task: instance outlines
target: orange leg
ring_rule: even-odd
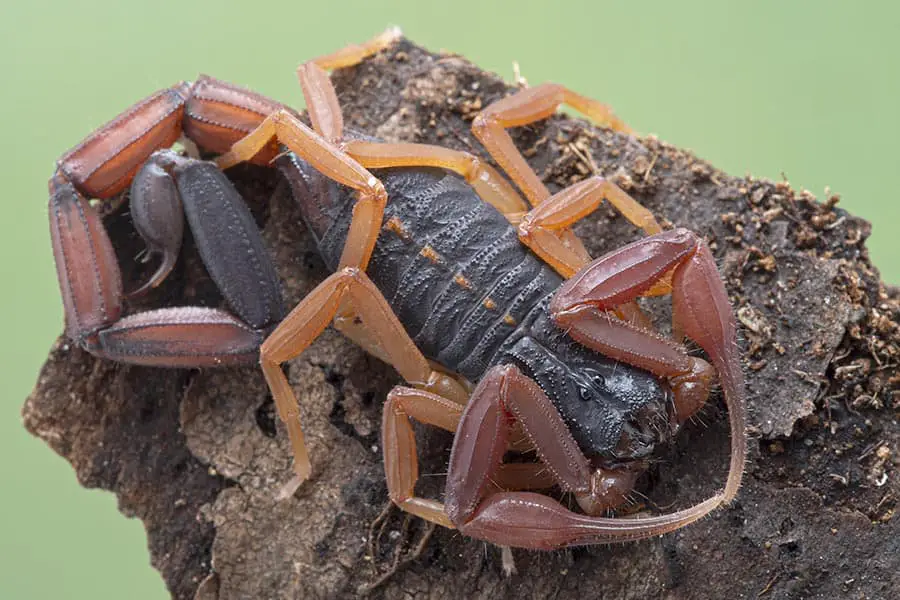
[[[389,47],[402,37],[402,33],[399,28],[394,27],[388,29],[370,40],[358,45],[349,45],[333,53],[316,58],[311,61],[326,70],[330,70],[353,66],[367,58]]]
[[[309,477],[311,467],[300,423],[298,402],[280,365],[300,355],[322,332],[335,316],[344,302],[358,314],[374,338],[380,340],[389,361],[410,384],[428,390],[443,390],[460,386],[448,376],[432,370],[427,361],[414,344],[380,292],[364,273],[356,268],[343,268],[326,279],[298,304],[266,340],[260,349],[262,369],[272,392],[279,416],[286,424],[293,449],[298,484]],[[465,395],[461,388],[455,391],[455,395]]]
[[[558,192],[530,211],[524,218],[519,227],[520,240],[567,279],[589,262],[560,239],[558,234],[597,209],[601,202],[605,199],[616,208],[631,222],[642,229],[649,235],[660,233],[662,229],[651,212],[637,202],[617,186],[600,176],[594,176]]]
[[[450,170],[464,177],[481,198],[492,205],[509,218],[517,220],[527,210],[527,206],[509,183],[492,168],[471,154],[430,145],[401,143],[394,144],[351,141],[343,145],[344,152],[368,169],[414,166],[431,166]],[[350,45],[334,53],[317,58],[300,65],[297,72],[304,94],[313,129],[330,142],[338,145],[342,139],[343,123],[339,103],[326,71],[355,65],[391,45],[401,36],[400,30],[392,28],[361,45]]]
[[[390,392],[383,413],[382,435],[386,478],[391,501],[405,511],[447,528],[455,528],[446,514],[442,503],[414,496],[414,490],[418,477],[418,464],[414,432],[410,420],[410,416],[421,422],[455,432],[462,413],[462,407],[438,395],[403,387],[397,387]]]
[[[299,73],[314,129],[310,129],[288,110],[275,111],[216,161],[222,169],[252,159],[274,141],[286,147],[332,180],[357,190],[358,197],[340,262],[341,270],[324,282],[302,301],[263,344],[261,356],[263,370],[275,398],[279,414],[287,425],[294,451],[297,480],[302,481],[310,475],[310,463],[299,421],[298,406],[280,364],[299,355],[333,319],[353,339],[394,366],[409,383],[463,404],[467,395],[461,385],[451,377],[433,370],[412,342],[384,299],[364,273],[380,230],[386,198],[385,186],[364,167],[413,166],[438,166],[458,172],[504,211],[521,215],[526,207],[510,185],[491,169],[467,154],[428,146],[352,142],[341,148],[342,122],[335,92],[319,60],[302,65]]]
[[[297,70],[297,75],[303,90],[309,116],[315,130],[332,143],[338,143],[342,140],[343,120],[338,101],[326,71],[357,65],[365,59],[389,47],[402,36],[399,28],[390,28],[372,39],[360,45],[349,45],[331,54],[315,58],[300,65]]]
[[[443,168],[459,174],[474,189],[481,199],[493,206],[500,212],[509,218],[521,217],[528,207],[511,185],[491,167],[473,155],[463,152],[432,145],[408,143],[388,143],[357,141],[350,141],[345,144],[344,148],[347,153],[361,164],[369,169],[418,166]]]
[[[523,126],[549,117],[563,104],[569,105],[599,124],[604,124],[617,131],[630,132],[627,126],[614,116],[607,106],[573,92],[558,84],[544,84],[525,89],[491,104],[474,119],[472,126],[473,133],[523,192],[534,207],[550,197],[549,191],[515,146],[505,128]]]
[[[617,131],[630,132],[629,128],[612,114],[608,106],[578,94],[560,85],[548,83],[525,89],[491,104],[474,119],[472,129],[474,134],[525,195],[532,206],[537,206],[551,198],[549,191],[515,146],[505,128],[523,126],[549,117],[563,104],[569,105],[597,123],[608,126]],[[585,264],[592,259],[581,242],[573,232],[564,227],[551,234],[557,240],[553,245],[564,246],[570,264]]]
[[[314,62],[307,62],[298,67],[297,72],[306,103],[308,114],[314,130],[327,140],[333,144],[339,144],[343,136],[343,117],[337,97],[327,72]]]
[[[418,465],[415,438],[410,419],[456,433],[465,406],[434,393],[397,385],[389,394],[384,408],[382,434],[386,479],[391,500],[402,510],[448,528],[455,528],[445,512],[442,503],[415,496],[414,490],[418,477]],[[499,465],[492,475],[491,482],[496,490],[548,489],[556,484],[551,471],[542,463],[512,463]]]
[[[392,340],[380,337],[376,331],[369,327],[359,314],[347,302],[343,302],[332,322],[333,327],[358,346],[370,354],[386,363],[391,364],[392,360],[390,354],[385,348],[385,343]],[[439,365],[435,365],[439,368],[432,367],[433,374],[429,374],[428,383],[425,387],[435,393],[463,407],[468,400],[468,393],[465,383],[451,375],[440,371]]]
[[[380,229],[387,196],[383,184],[368,171],[339,148],[311,129],[288,111],[280,110],[268,116],[257,128],[231,147],[229,151],[219,157],[216,161],[220,168],[225,169],[241,162],[250,160],[273,139],[286,147],[326,176],[339,183],[357,191],[358,198],[354,208],[346,245],[340,260],[340,267],[357,267],[364,270],[367,266]],[[326,110],[319,113],[328,119]]]

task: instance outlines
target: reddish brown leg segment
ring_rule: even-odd
[[[634,479],[629,473],[608,473],[611,480],[604,480],[603,473],[592,477],[587,463],[552,404],[536,384],[512,366],[493,367],[481,381],[463,414],[454,443],[447,480],[446,511],[456,526],[464,534],[505,546],[544,549],[603,542],[643,539],[678,529],[699,519],[721,503],[723,497],[718,495],[688,509],[657,517],[621,519],[581,515],[571,512],[547,496],[526,492],[501,492],[488,495],[488,482],[499,465],[505,450],[509,424],[513,416],[525,424],[526,433],[532,439],[543,461],[563,489],[575,491],[583,507],[600,512],[621,502]]]
[[[563,285],[552,300],[550,310],[556,323],[581,343],[607,355],[642,367],[660,376],[673,377],[675,386],[684,385],[680,419],[685,418],[698,393],[705,394],[712,373],[671,344],[618,322],[608,311],[620,304],[634,300],[672,271],[673,327],[695,341],[706,351],[717,371],[728,407],[732,439],[730,469],[722,500],[730,501],[735,497],[741,482],[746,452],[744,387],[736,341],[736,327],[725,289],[709,249],[694,233],[684,229],[675,229],[638,241],[608,254],[585,267]]]
[[[187,307],[139,314],[120,321],[123,299],[121,278],[112,245],[88,198],[108,199],[126,188],[144,166],[132,193],[134,224],[152,251],[163,255],[162,263],[145,288],[160,283],[172,267],[180,245],[184,217],[172,176],[152,156],[154,152],[172,145],[185,132],[205,151],[228,147],[280,105],[257,94],[203,76],[194,84],[183,82],[148,96],[97,130],[59,159],[57,169],[50,181],[50,225],[57,271],[65,310],[67,336],[96,355],[132,363],[177,366],[206,366],[251,360],[262,334],[225,313]],[[220,180],[202,183],[196,174],[184,177],[183,183],[201,191],[192,198],[210,195],[214,214],[237,196]],[[259,262],[238,273],[230,272],[230,281],[241,273],[257,280]],[[277,281],[264,284],[276,303],[281,304]],[[250,227],[256,230],[252,220],[245,224],[230,223],[233,232]],[[241,297],[225,288],[224,293],[232,304]],[[203,231],[214,229],[222,216],[211,225],[204,219]],[[251,302],[258,304],[257,289],[248,291]],[[214,267],[223,264],[221,252],[215,253]],[[198,338],[195,347],[190,346],[191,336]],[[220,241],[227,247],[233,236]]]
[[[466,522],[480,501],[492,473],[497,469],[507,448],[510,421],[515,418],[522,422],[526,434],[534,444],[543,462],[565,490],[584,493],[590,488],[590,466],[559,414],[537,385],[512,366],[490,368],[476,388],[465,411],[453,446],[447,480],[446,507],[451,519],[460,527]]]
[[[441,503],[415,496],[415,487],[418,477],[418,464],[414,433],[410,422],[410,418],[456,433],[464,407],[433,392],[399,386],[390,391],[384,408],[382,434],[386,479],[391,500],[402,509],[430,521],[449,528],[454,526]],[[539,463],[517,463],[499,466],[490,476],[491,489],[536,489],[552,487],[556,482],[546,465]]]
[[[721,504],[722,496],[716,496],[684,511],[661,516],[637,518],[607,518],[583,515],[571,512],[554,500],[545,495],[529,492],[509,492],[490,495],[482,502],[464,527],[459,527],[462,533],[500,545],[543,550],[601,543],[632,541],[649,538],[676,530],[698,520]]]

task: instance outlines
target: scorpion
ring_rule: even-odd
[[[513,183],[475,155],[437,146],[386,142],[347,130],[327,71],[356,64],[395,43],[396,33],[391,32],[302,64],[297,70],[311,127],[294,110],[248,90],[204,76],[161,91],[134,105],[61,157],[50,183],[51,232],[69,339],[96,356],[125,363],[194,368],[259,362],[292,447],[295,474],[287,495],[312,475],[297,401],[281,365],[299,355],[331,324],[364,349],[394,366],[406,383],[391,390],[383,409],[382,433],[385,475],[391,502],[415,516],[501,546],[542,549],[648,538],[684,527],[735,498],[741,481],[746,451],[743,383],[731,306],[709,247],[698,235],[682,227],[664,231],[652,214],[608,179],[595,175],[552,194],[528,164],[505,130],[545,119],[565,104],[618,132],[631,132],[606,106],[554,83],[525,88],[486,107],[472,122],[472,132]],[[723,390],[731,428],[730,465],[724,489],[695,505],[667,514],[629,518],[603,516],[625,502],[654,449],[700,409],[717,379]],[[331,274],[285,315],[278,277],[249,209],[222,171],[244,161],[275,166],[284,176]],[[177,262],[186,216],[203,262],[231,310],[195,306],[160,308],[122,317],[126,298],[158,285]],[[143,287],[125,295],[112,243],[90,198],[111,198],[130,186],[131,219],[160,265]],[[412,419],[455,433],[442,503],[414,495],[419,468]],[[593,260],[570,227],[606,201],[648,235]],[[674,340],[657,334],[636,303],[639,297],[671,295]],[[182,134],[216,158],[210,163],[168,149]],[[575,496],[580,513],[539,491],[555,486]],[[537,462],[503,463],[510,450],[536,450]],[[710,362],[687,353],[684,337],[701,346]]]

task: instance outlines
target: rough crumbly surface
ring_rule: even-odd
[[[73,464],[83,485],[116,492],[123,513],[145,521],[153,561],[175,598],[486,598],[727,598],[894,598],[900,596],[900,527],[895,512],[899,495],[900,387],[897,292],[884,288],[864,246],[871,226],[837,207],[837,196],[820,201],[781,182],[731,177],[682,150],[653,139],[618,135],[560,115],[512,134],[552,190],[599,172],[617,182],[667,224],[691,228],[710,240],[738,317],[748,386],[750,454],[744,488],[735,504],[684,530],[650,541],[545,553],[513,551],[518,574],[505,578],[498,549],[447,530],[434,530],[388,506],[378,431],[384,394],[399,380],[395,373],[330,330],[286,370],[299,398],[314,467],[313,478],[286,502],[274,497],[291,472],[288,443],[257,368],[193,371],[131,367],[98,360],[61,340],[55,345],[24,408],[25,426]],[[482,154],[468,127],[478,110],[512,91],[505,82],[458,57],[435,55],[404,41],[363,64],[333,75],[348,126],[388,140],[432,143]],[[644,507],[666,512],[710,496],[724,481],[728,449],[727,418],[716,397],[639,482]],[[271,171],[243,166],[230,173],[256,213],[277,263],[288,303],[294,304],[327,275],[291,201]],[[173,276],[142,305],[217,304],[222,302],[189,243]],[[604,206],[577,228],[595,257],[636,238],[639,232]],[[440,497],[451,437],[420,427],[421,496]],[[131,259],[140,249],[127,216],[120,211],[106,220],[132,288],[148,274]],[[667,309],[656,301],[650,309],[662,319]]]

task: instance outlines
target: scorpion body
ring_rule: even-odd
[[[607,464],[648,456],[667,429],[658,425],[667,405],[668,388],[649,373],[584,348],[552,323],[548,308],[551,298],[565,280],[520,243],[516,230],[496,209],[484,202],[462,178],[442,170],[424,168],[384,169],[375,172],[389,193],[381,230],[367,272],[422,353],[448,370],[459,373],[472,382],[479,382],[489,368],[512,362],[539,384],[560,412],[583,452]],[[276,162],[290,183],[295,200],[329,270],[337,270],[352,215],[355,198],[349,189],[337,185],[289,152]]]
[[[206,77],[158,92],[124,112],[61,157],[50,183],[50,225],[69,338],[98,357],[130,363],[175,367],[225,366],[258,360],[292,448],[295,476],[283,489],[289,495],[314,474],[300,420],[302,409],[281,364],[299,356],[331,322],[354,342],[393,365],[407,383],[390,391],[383,411],[382,436],[386,481],[391,500],[408,513],[499,545],[540,549],[649,538],[693,523],[738,494],[746,451],[743,383],[731,305],[707,243],[688,229],[663,230],[652,213],[611,182],[596,174],[551,195],[504,129],[539,121],[565,103],[622,133],[629,131],[604,105],[552,83],[525,89],[490,104],[471,123],[474,134],[522,193],[476,155],[437,146],[384,142],[345,132],[339,102],[326,70],[353,65],[395,43],[395,31],[370,41],[303,64],[297,69],[311,126],[295,111],[251,91]],[[652,449],[703,405],[715,378],[723,389],[732,431],[730,466],[724,490],[693,506],[668,514],[633,520],[601,516],[625,502]],[[268,165],[272,159],[288,180],[309,229],[332,273],[283,317],[276,271],[249,211],[222,171],[245,160]],[[90,198],[109,198],[130,185],[134,224],[161,265],[136,295],[163,281],[179,255],[185,216],[207,268],[230,308],[166,307],[128,315],[116,253]],[[411,418],[455,433],[443,503],[415,496],[418,462]],[[593,260],[570,227],[607,201],[648,236]],[[673,331],[698,343],[712,364],[689,354],[680,342],[659,336],[635,303],[639,297],[672,296]],[[217,157],[212,164],[164,150],[183,134]],[[572,493],[584,513],[573,512],[539,490],[555,487]],[[508,449],[534,448],[537,462],[503,464]]]

